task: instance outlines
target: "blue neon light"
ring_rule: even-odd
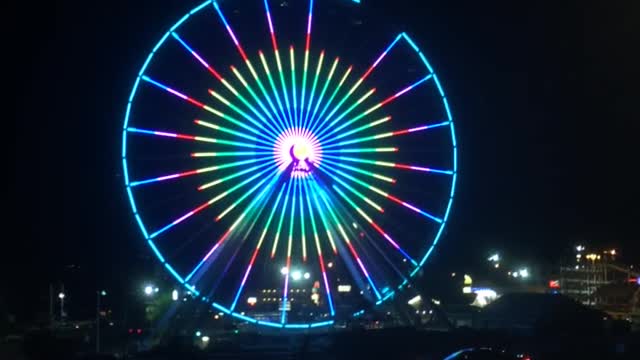
[[[164,258],[158,250],[153,241],[152,240],[148,240],[148,243],[151,248],[158,258],[162,263],[165,263],[165,259]]]
[[[170,264],[166,263],[165,262],[165,266],[169,271],[180,283],[184,283],[184,281],[180,275],[172,268]]]

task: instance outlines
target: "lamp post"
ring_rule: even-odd
[[[58,296],[60,300],[61,305],[60,306],[60,317],[61,323],[64,319],[64,299],[66,295],[65,296],[64,290],[58,294]]]

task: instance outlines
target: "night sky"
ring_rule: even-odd
[[[576,243],[618,247],[631,263],[640,261],[638,234],[638,140],[640,110],[640,3],[632,1],[541,1],[537,2],[417,1],[372,1],[362,0],[402,24],[422,44],[446,89],[456,123],[460,152],[458,194],[442,246],[437,249],[435,267],[454,267],[498,248],[523,258],[549,259],[558,252],[566,252]],[[84,1],[50,2],[36,8],[14,10],[11,29],[4,36],[10,47],[4,55],[15,63],[4,67],[4,75],[16,84],[4,88],[13,95],[13,148],[8,148],[13,182],[4,188],[11,202],[5,206],[6,221],[2,251],[8,280],[0,286],[2,294],[21,293],[30,301],[11,299],[9,304],[21,304],[17,311],[34,312],[34,306],[46,306],[47,283],[64,278],[70,264],[81,266],[80,276],[87,286],[121,286],[125,279],[152,268],[146,247],[130,213],[121,175],[120,148],[122,119],[133,80],[152,45],[174,21],[201,1],[119,1],[87,6]]]

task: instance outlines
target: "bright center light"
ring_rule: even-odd
[[[293,146],[293,153],[294,157],[298,160],[303,161],[308,159],[311,153],[311,148],[310,150],[309,144],[303,141]]]
[[[283,171],[291,167],[291,175],[294,176],[304,177],[316,167],[319,165],[321,159],[322,151],[320,144],[314,135],[305,129],[296,128],[289,129],[280,134],[274,145],[274,159],[278,167]]]
[[[152,286],[148,285],[144,287],[144,292],[146,295],[150,295],[152,294],[154,290]]]

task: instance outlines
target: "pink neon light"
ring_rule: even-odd
[[[182,94],[179,92],[168,87],[165,89],[171,93],[185,100],[187,100],[189,99],[186,95]]]
[[[424,130],[429,128],[429,126],[425,126],[427,125],[419,127],[418,127],[410,129],[407,131],[412,132]]]
[[[271,18],[270,13],[271,12],[267,11],[267,16],[269,27],[269,29],[271,34],[274,34],[274,31],[272,22]]]
[[[378,226],[375,222],[371,221],[370,224],[393,245],[396,249],[399,249],[399,245],[388,235]]]
[[[212,73],[217,79],[221,81],[222,80],[222,76],[215,70],[206,62],[196,53],[193,51],[192,50],[192,55],[204,66],[208,69],[208,71]]]

